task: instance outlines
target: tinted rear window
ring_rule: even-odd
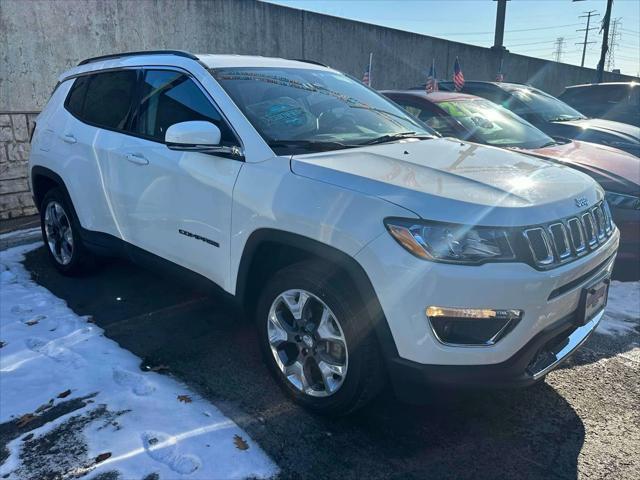
[[[121,71],[106,72],[83,76],[76,79],[65,104],[67,110],[84,122],[108,129],[119,130],[124,129],[131,109],[136,83],[136,70],[123,70]]]
[[[88,84],[89,77],[85,76],[76,79],[68,95],[65,105],[68,111],[80,118],[81,116]]]
[[[132,103],[136,82],[136,72],[132,70],[123,70],[96,74],[91,76],[85,98],[82,118],[87,122],[106,128],[119,130],[124,128]]]

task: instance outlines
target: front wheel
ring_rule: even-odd
[[[314,262],[304,262],[283,269],[272,277],[262,294],[257,311],[257,320],[262,348],[269,367],[280,385],[298,403],[317,412],[338,415],[347,414],[363,406],[377,394],[383,384],[384,372],[382,361],[375,336],[358,295],[345,279]]]

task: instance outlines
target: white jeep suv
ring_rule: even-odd
[[[63,74],[47,106],[37,119],[30,161],[31,184],[51,260],[62,273],[73,274],[88,266],[95,254],[122,254],[137,260],[159,260],[210,281],[235,298],[255,318],[266,360],[279,383],[299,403],[321,412],[345,414],[367,403],[389,379],[400,397],[418,401],[432,385],[528,385],[540,380],[588,338],[602,317],[619,236],[599,186],[584,174],[525,155],[440,137],[390,101],[345,74],[312,62],[234,55],[194,55],[176,50],[119,54],[89,59]]]

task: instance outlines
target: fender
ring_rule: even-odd
[[[399,356],[390,330],[374,289],[368,276],[363,268],[354,258],[335,248],[311,238],[277,229],[263,228],[255,231],[250,235],[246,242],[239,265],[236,284],[236,298],[243,306],[248,299],[248,291],[250,270],[256,253],[260,247],[266,243],[272,243],[276,245],[291,247],[307,253],[310,257],[319,258],[330,264],[335,265],[347,274],[357,289],[357,293],[363,301],[382,350],[384,358],[388,360]]]
[[[78,219],[74,206],[67,188],[62,178],[56,173],[50,169],[42,166],[36,165],[31,168],[31,186],[33,198],[37,209],[40,209],[42,200],[44,195],[40,194],[36,190],[36,177],[44,177],[56,184],[61,189],[66,200],[73,212],[73,215]]]

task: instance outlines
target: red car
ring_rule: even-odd
[[[414,115],[442,135],[484,144],[521,151],[573,167],[589,175],[601,184],[604,189],[616,224],[622,233],[618,261],[628,267],[628,262],[633,261],[633,276],[640,274],[640,158],[612,147],[561,138],[552,138],[512,112],[483,98],[454,92],[436,92],[428,94],[417,90],[403,91],[383,91],[382,93]]]

